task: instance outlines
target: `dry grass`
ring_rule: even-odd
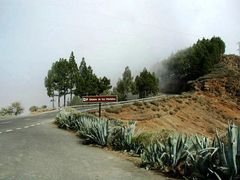
[[[120,114],[118,113],[122,112],[122,107],[120,106],[111,106],[111,107],[104,110],[109,113]]]

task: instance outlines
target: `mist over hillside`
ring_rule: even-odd
[[[226,53],[236,53],[240,27],[238,22],[239,18],[239,1],[234,0],[230,2],[216,0],[205,2],[198,0],[193,2],[189,1],[154,1],[150,3],[143,0],[111,2],[107,0],[101,1],[96,0],[90,1],[82,0],[69,2],[64,0],[54,1],[43,0],[38,2],[34,1],[11,1],[3,0],[0,7],[1,11],[0,23],[2,27],[0,31],[0,59],[1,63],[0,70],[1,74],[0,79],[1,88],[0,99],[0,107],[4,107],[15,101],[20,101],[26,109],[32,105],[50,105],[50,100],[47,96],[43,82],[45,76],[52,63],[60,58],[65,58],[69,57],[71,51],[75,51],[78,65],[84,56],[87,62],[95,71],[96,75],[101,77],[105,76],[111,79],[111,84],[115,85],[118,79],[121,75],[125,67],[129,66],[132,71],[133,75],[137,75],[145,66],[148,70],[156,61],[168,57],[171,53],[187,47],[196,42],[196,40],[203,37],[209,38],[215,35],[223,38],[226,44]]]

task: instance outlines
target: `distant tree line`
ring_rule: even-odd
[[[225,42],[218,37],[212,37],[211,39],[207,39],[203,38],[202,40],[198,40],[197,43],[190,47],[177,52],[177,53],[172,55],[161,63],[157,72],[158,78],[159,76],[161,86],[161,90],[168,92],[174,92],[172,93],[181,92],[187,90],[187,83],[192,80],[194,80],[210,72],[216,63],[217,64],[220,60],[225,51]]]
[[[16,116],[21,114],[22,112],[23,114],[24,108],[22,106],[20,102],[13,102],[10,106],[3,108],[1,108],[0,112],[0,116],[11,116],[15,115]]]
[[[113,88],[113,94],[119,95],[118,96],[118,98],[120,101],[127,100],[128,95],[138,95],[140,99],[141,98],[144,98],[149,96],[150,95],[156,95],[159,91],[159,81],[155,74],[148,71],[147,70],[145,67],[141,73],[134,78],[132,75],[130,68],[127,66],[124,71],[122,75],[122,78],[118,80],[116,87]]]
[[[66,96],[70,94],[70,102],[72,101],[73,95],[81,97],[85,95],[98,95],[102,94],[111,89],[110,80],[106,77],[97,77],[93,72],[92,67],[87,65],[83,57],[80,64],[78,68],[73,51],[71,53],[69,60],[65,59],[66,58],[61,58],[57,61],[53,63],[51,68],[48,72],[47,76],[45,78],[45,88],[46,86],[48,96],[52,98],[53,103],[54,101],[54,97],[58,97],[58,107],[60,107],[60,103],[61,97],[65,98],[63,103],[66,107]]]
[[[37,112],[38,110],[42,110],[47,109],[47,106],[45,105],[43,105],[40,107],[34,105],[30,107],[29,110],[31,112]]]

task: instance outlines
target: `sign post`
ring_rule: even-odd
[[[88,103],[99,103],[99,119],[101,116],[101,103],[113,102],[117,102],[118,100],[117,96],[115,95],[111,95],[107,96],[84,96],[83,98],[83,102]]]
[[[99,118],[101,118],[101,101],[99,104]]]

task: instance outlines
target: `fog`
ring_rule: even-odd
[[[237,53],[237,43],[240,39],[240,26],[239,22],[240,14],[239,8],[240,2],[236,0],[171,0],[167,1],[159,0],[124,0],[120,1],[106,0],[43,0],[39,1],[25,0],[0,0],[0,70],[1,74],[0,79],[0,107],[4,107],[15,101],[20,101],[27,110],[32,105],[50,105],[50,100],[47,96],[44,84],[44,78],[51,67],[52,63],[62,57],[68,59],[73,50],[79,64],[82,57],[85,57],[87,64],[92,66],[95,73],[99,76],[106,76],[111,79],[112,85],[114,85],[123,72],[126,65],[129,66],[135,75],[145,67],[149,68],[154,64],[180,49],[190,46],[200,38],[204,37],[209,38],[213,36],[219,36],[226,42],[226,53]]]

